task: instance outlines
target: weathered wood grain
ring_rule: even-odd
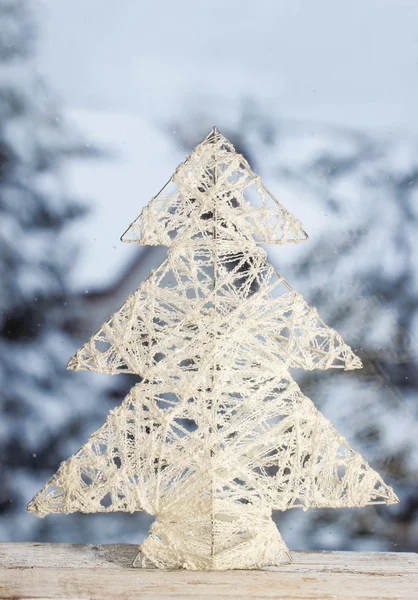
[[[200,572],[145,570],[131,568],[131,564],[138,547],[131,545],[112,545],[94,546],[62,544],[0,543],[0,598],[16,599],[78,599],[123,600],[143,598],[157,600],[240,599],[332,600],[418,600],[418,555],[409,553],[313,552],[293,552],[294,565],[255,571]]]

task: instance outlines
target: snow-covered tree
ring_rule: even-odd
[[[56,463],[65,444],[80,427],[80,416],[71,412],[83,406],[83,388],[65,376],[59,355],[71,346],[72,330],[68,308],[69,295],[67,275],[75,260],[75,248],[66,235],[67,225],[83,213],[83,208],[67,194],[65,167],[70,157],[83,155],[83,147],[62,120],[53,99],[34,68],[34,25],[28,4],[23,0],[0,0],[0,364],[0,472],[0,536],[6,539],[35,538],[36,530],[21,514],[29,490],[41,476],[38,467]]]

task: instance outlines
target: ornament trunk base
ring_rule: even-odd
[[[217,515],[213,518],[209,515],[182,521],[157,518],[151,527],[149,535],[140,546],[140,550],[133,563],[134,567],[147,568],[201,570],[259,569],[268,566],[278,566],[292,562],[290,554],[276,526],[271,517],[262,517],[251,521],[226,515]]]

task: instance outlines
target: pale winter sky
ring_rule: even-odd
[[[418,134],[418,0],[353,0],[349,2],[330,0],[212,0],[208,2],[199,0],[74,0],[67,2],[52,0],[37,0],[32,3],[40,30],[36,67],[57,95],[66,113],[87,142],[114,149],[115,159],[77,165],[69,174],[69,183],[77,194],[89,201],[91,216],[76,224],[75,234],[83,245],[74,276],[74,285],[81,288],[105,284],[128,260],[135,249],[119,242],[119,236],[169,177],[186,152],[177,145],[175,128],[168,126],[188,114],[204,114],[209,123],[227,127],[241,108],[243,98],[250,99],[275,118],[284,117],[307,123],[313,132],[325,122],[346,128],[367,129],[384,136]]]
[[[337,124],[384,129],[401,126],[418,132],[418,0],[353,0],[349,2],[330,0],[227,0],[198,1],[194,0],[151,0],[140,2],[129,0],[74,0],[67,2],[52,0],[37,0],[38,14],[43,36],[39,44],[39,67],[47,76],[67,105],[74,107],[93,107],[133,113],[151,113],[166,118],[180,103],[205,94],[233,99],[244,94],[270,102],[285,115],[333,122]]]

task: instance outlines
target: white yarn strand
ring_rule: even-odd
[[[215,129],[177,169],[172,179],[178,189],[166,194],[167,186],[153,199],[123,236],[124,241],[170,247],[167,258],[70,360],[67,368],[115,374],[122,372],[139,375],[143,380],[133,387],[121,405],[110,412],[106,421],[29,502],[27,509],[42,517],[49,513],[143,511],[157,516],[134,564],[141,566],[153,565],[160,568],[215,569],[243,569],[288,563],[291,557],[272,519],[272,511],[301,507],[356,507],[399,502],[393,491],[314,406],[291,377],[289,369],[361,368],[361,362],[337,332],[328,326],[267,262],[265,252],[255,241],[270,243],[298,242],[308,237],[297,220],[272,197],[230,142]]]

